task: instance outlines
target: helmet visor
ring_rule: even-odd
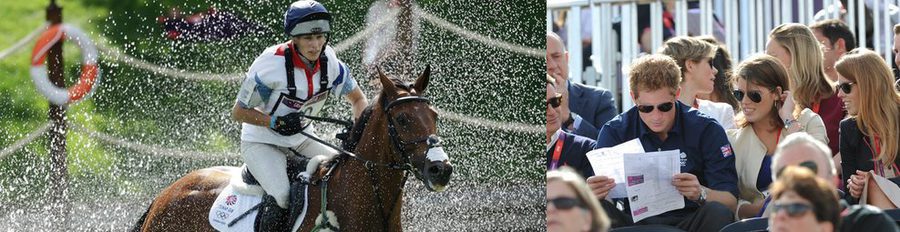
[[[309,34],[328,33],[330,32],[330,25],[328,20],[324,19],[317,19],[315,20],[305,21],[296,24],[291,30],[289,34],[292,36],[296,36]]]

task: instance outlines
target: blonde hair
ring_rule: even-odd
[[[793,93],[793,97],[797,103],[797,111],[804,108],[812,108],[820,99],[824,99],[834,94],[834,84],[824,75],[822,45],[816,40],[811,30],[806,26],[802,24],[792,23],[786,23],[775,28],[769,33],[769,38],[777,43],[787,50],[791,57],[791,65],[785,64],[787,68],[791,85],[795,87]]]
[[[787,73],[782,64],[775,57],[764,54],[757,54],[740,63],[733,73],[732,79],[735,83],[740,79],[744,80],[749,83],[765,88],[770,92],[776,92],[777,87],[781,87],[782,91],[790,90],[790,85],[788,78]],[[778,128],[784,127],[784,123],[778,114],[778,106],[783,103],[781,99],[776,99],[773,105],[773,109],[768,116],[771,124]],[[739,113],[735,120],[738,126],[742,128],[750,126],[751,122],[747,121],[743,113]]]
[[[638,89],[645,91],[653,91],[665,88],[669,89],[672,95],[675,96],[681,80],[681,73],[679,68],[674,59],[668,56],[659,54],[653,54],[637,58],[631,66],[628,72],[630,83],[630,89],[636,99],[638,96]]]
[[[894,87],[893,75],[890,67],[878,54],[865,48],[857,48],[844,55],[836,62],[835,67],[839,74],[855,84],[859,100],[857,114],[848,116],[855,118],[859,129],[865,136],[872,137],[877,135],[880,139],[881,152],[878,156],[883,164],[890,165],[896,160],[900,141],[900,106],[900,94]]]
[[[717,47],[713,44],[707,42],[697,38],[682,36],[677,36],[666,41],[659,49],[657,53],[672,57],[680,68],[682,76],[686,70],[686,66],[685,64],[688,60],[698,62],[705,58],[715,58]]]
[[[577,195],[578,199],[584,203],[587,207],[588,211],[590,211],[592,220],[591,225],[591,231],[607,231],[610,225],[609,219],[601,207],[598,199],[596,198],[587,185],[584,179],[572,169],[566,166],[564,166],[556,170],[548,171],[546,174],[546,183],[550,183],[552,181],[560,181],[570,188]]]

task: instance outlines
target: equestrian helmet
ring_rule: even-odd
[[[325,33],[326,34],[330,32],[332,19],[331,20],[331,15],[325,7],[321,3],[310,0],[301,0],[291,4],[285,13],[284,24],[284,33],[290,37],[311,34]]]

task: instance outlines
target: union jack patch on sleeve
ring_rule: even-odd
[[[732,148],[731,146],[727,144],[727,145],[721,147],[720,149],[722,153],[723,158],[726,158],[732,155],[733,155]]]

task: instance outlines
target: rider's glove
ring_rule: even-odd
[[[305,119],[302,112],[295,112],[282,116],[276,117],[272,117],[269,127],[276,132],[282,135],[286,136],[290,136],[298,133],[304,129]]]

